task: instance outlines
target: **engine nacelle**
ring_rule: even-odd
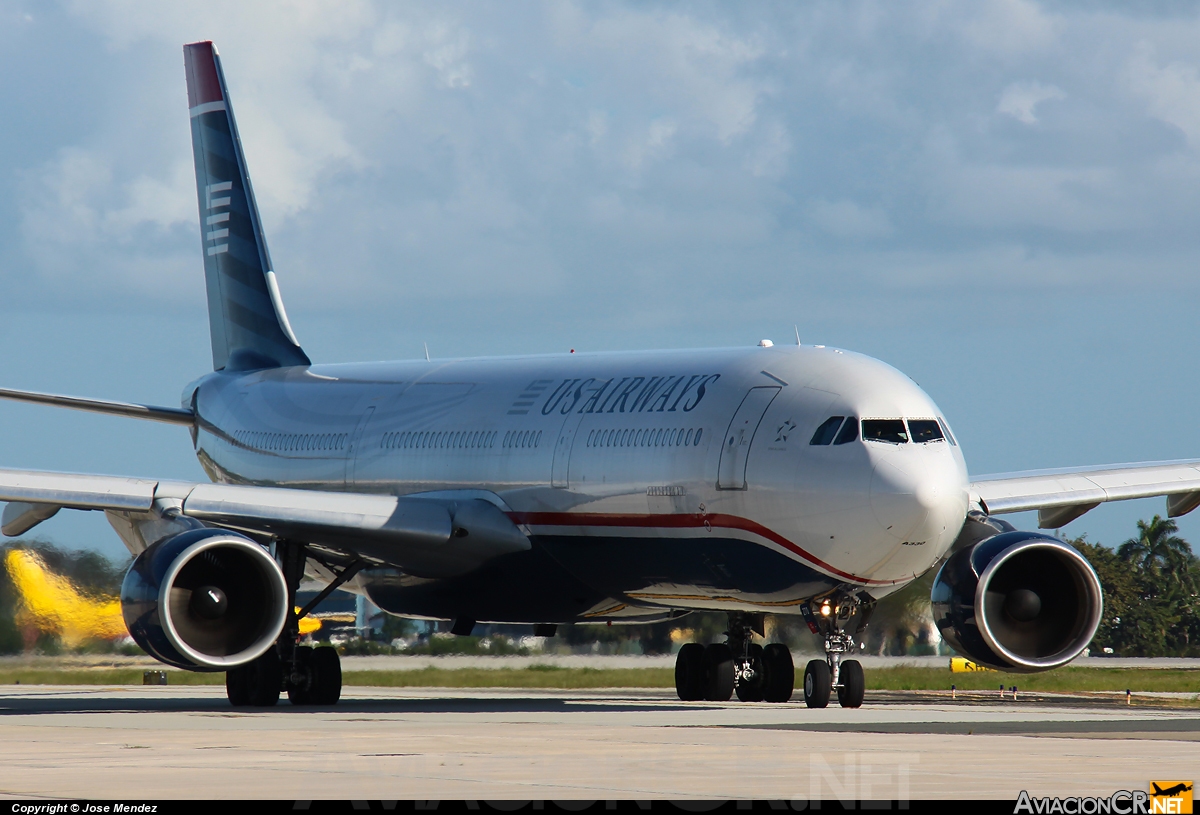
[[[1074,547],[1045,534],[1014,531],[997,535],[954,553],[937,574],[931,594],[934,617],[944,639],[959,653],[978,663],[1005,671],[1034,672],[1055,668],[1070,662],[1088,646],[1102,618],[1102,588],[1088,561]]]
[[[239,534],[217,529],[195,529],[175,535],[150,546],[137,557],[123,581],[121,596],[122,612],[130,633],[138,645],[162,662],[189,670],[224,671],[248,663],[272,647],[282,630],[288,613],[287,584],[278,564],[262,546]]]

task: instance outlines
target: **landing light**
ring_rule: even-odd
[[[821,612],[822,616],[829,616],[831,613],[831,606],[828,604],[826,604],[821,607]]]

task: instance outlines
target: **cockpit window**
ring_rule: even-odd
[[[868,419],[862,421],[862,427],[863,439],[869,441],[879,441],[898,444],[909,442],[908,434],[903,419]]]
[[[956,440],[950,430],[944,418],[939,417],[938,422],[944,433],[946,438],[952,446],[957,446]]]
[[[828,445],[833,441],[836,434],[844,419],[844,416],[835,416],[829,418],[819,426],[810,441],[810,445]]]
[[[850,417],[841,428],[834,443],[836,445],[841,445],[856,441],[858,438],[859,423],[856,417]]]
[[[944,440],[944,435],[941,428],[936,420],[928,419],[909,419],[908,423],[912,439],[914,443],[928,443]]]

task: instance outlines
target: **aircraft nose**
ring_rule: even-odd
[[[872,477],[870,491],[870,504],[876,518],[889,534],[900,540],[907,540],[911,534],[925,523],[930,513],[938,504],[940,491],[935,480],[922,477],[900,464],[889,460],[881,460],[875,466]]]

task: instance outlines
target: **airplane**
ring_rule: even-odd
[[[289,323],[265,238],[217,49],[207,40],[184,48],[214,370],[187,384],[176,408],[4,389],[0,397],[174,424],[186,429],[209,483],[0,469],[3,534],[20,536],[64,508],[102,512],[135,558],[121,589],[122,613],[134,641],[162,662],[187,670],[225,672],[228,698],[234,706],[274,706],[285,691],[293,705],[334,704],[342,692],[337,651],[298,644],[300,620],[334,590],[354,591],[392,615],[451,621],[453,634],[469,635],[478,621],[529,624],[542,636],[567,623],[638,623],[673,619],[698,610],[727,613],[726,642],[684,644],[677,653],[674,682],[680,700],[788,702],[797,678],[792,656],[784,643],[763,644],[766,615],[796,615],[822,640],[826,656],[809,661],[803,672],[803,701],[811,708],[861,706],[866,679],[855,653],[877,601],[937,567],[931,601],[941,635],[958,652],[975,663],[1010,671],[1038,672],[1067,664],[1086,648],[1101,619],[1103,590],[1081,553],[1045,532],[1017,530],[999,515],[1037,509],[1040,529],[1057,529],[1103,502],[1166,495],[1169,517],[1200,506],[1200,460],[1013,473],[970,480],[961,446],[939,407],[914,381],[882,361],[833,347],[759,344],[733,348],[332,364],[312,363]],[[296,591],[305,578],[326,586],[297,612]]]
[[[1178,795],[1183,792],[1191,791],[1194,787],[1184,782],[1178,783],[1164,790],[1155,783],[1151,782],[1154,791],[1151,794],[1152,797],[1173,797]]]

